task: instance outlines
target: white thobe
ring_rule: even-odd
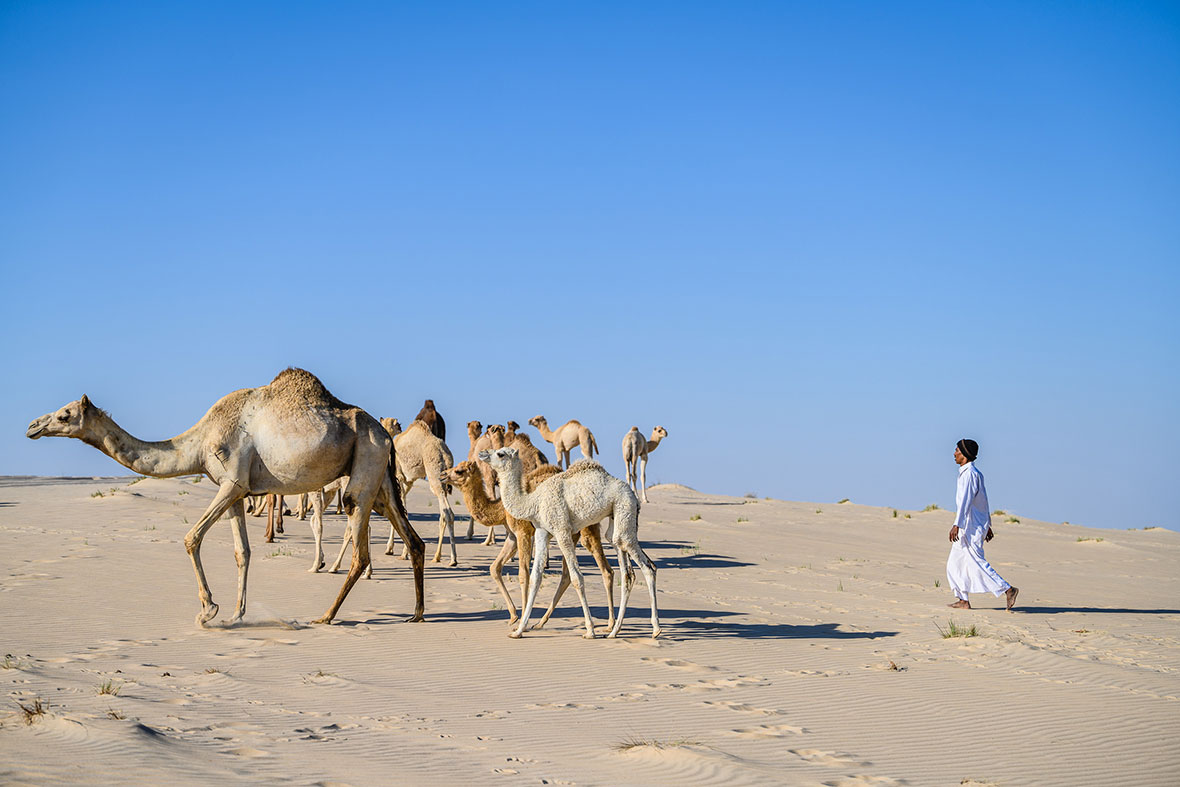
[[[957,598],[967,601],[969,592],[990,592],[999,597],[1011,586],[991,566],[984,556],[984,540],[991,523],[988,502],[982,473],[974,466],[973,461],[960,466],[957,485],[955,526],[959,527],[959,539],[951,547],[947,563],[948,583]]]

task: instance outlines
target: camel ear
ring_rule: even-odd
[[[83,395],[79,401],[80,406],[83,411],[94,408],[87,395],[83,394]]]

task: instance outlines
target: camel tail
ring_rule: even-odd
[[[397,513],[408,523],[409,519],[407,510],[405,507],[400,485],[396,476],[396,450],[391,444],[390,459],[387,468],[388,478],[392,485],[392,501]]]
[[[590,435],[591,459],[595,453],[601,453],[597,446],[596,441],[592,433]]]

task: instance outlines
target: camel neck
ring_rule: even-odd
[[[489,525],[504,524],[504,511],[503,506],[488,498],[484,489],[482,479],[479,475],[474,474],[460,488],[469,510],[479,521]]]
[[[170,440],[155,442],[143,441],[129,434],[108,416],[100,413],[86,435],[82,439],[124,466],[142,475],[157,477],[171,477],[204,471],[191,430]]]
[[[522,488],[522,470],[519,462],[513,462],[498,472],[502,500],[505,510],[515,518],[532,520],[528,509],[528,497]]]
[[[548,427],[547,422],[542,421],[537,424],[536,427],[542,438],[551,443],[554,441],[555,433]]]

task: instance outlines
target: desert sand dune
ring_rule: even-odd
[[[6,705],[0,728],[0,783],[290,783],[311,785],[408,783],[555,784],[1047,785],[1176,784],[1180,779],[1180,750],[1170,739],[1180,722],[1180,535],[1167,530],[1113,531],[998,517],[988,558],[1021,589],[1018,611],[1004,613],[1002,599],[972,598],[980,609],[950,613],[944,573],[950,513],[901,511],[860,505],[756,500],[701,494],[679,485],[652,486],[640,516],[640,538],[659,570],[662,637],[650,640],[645,594],[632,593],[632,609],[618,641],[580,639],[583,613],[571,593],[545,629],[511,641],[507,614],[486,570],[499,548],[471,546],[462,566],[426,568],[426,624],[403,623],[414,602],[408,564],[375,550],[374,579],[358,583],[332,626],[311,626],[340,580],[304,571],[314,548],[309,528],[294,521],[276,544],[263,544],[261,526],[250,521],[253,560],[248,617],[238,626],[198,629],[183,536],[213,496],[208,480],[26,480],[0,484],[0,612]],[[218,522],[205,542],[206,567],[214,592],[229,593],[237,580],[230,527]],[[407,499],[413,526],[429,535],[438,505],[424,488]],[[585,584],[596,621],[606,621],[602,588]],[[325,540],[338,544],[346,519],[327,515]],[[978,637],[942,638],[951,621],[978,629]],[[559,567],[554,559],[544,582],[551,590]]]

